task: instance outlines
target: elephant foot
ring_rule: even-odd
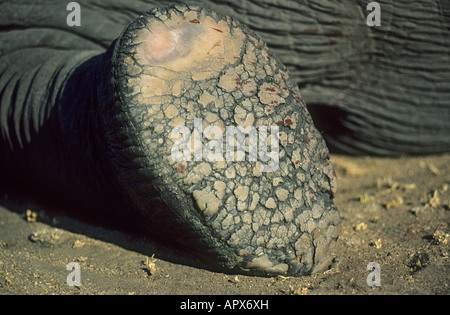
[[[330,262],[329,251],[334,245],[340,231],[339,213],[333,203],[335,177],[324,141],[313,125],[295,82],[289,78],[288,71],[255,34],[237,21],[199,8],[178,6],[152,10],[129,25],[115,44],[112,56],[112,86],[117,116],[104,126],[115,130],[107,141],[120,184],[142,217],[151,233],[162,235],[196,252],[216,269],[262,275],[279,274],[299,275],[324,270]],[[157,203],[159,197],[165,202]]]

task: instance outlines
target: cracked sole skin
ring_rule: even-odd
[[[141,158],[139,167],[127,166],[125,189],[144,218],[155,218],[155,210],[151,202],[146,202],[149,179],[169,208],[174,221],[189,228],[187,239],[194,238],[207,254],[214,258],[210,262],[221,269],[260,275],[286,274],[291,275],[307,274],[324,270],[330,263],[329,250],[334,246],[340,231],[340,218],[333,201],[335,190],[335,174],[329,161],[329,153],[321,136],[314,126],[295,82],[291,80],[287,69],[256,34],[235,20],[200,8],[181,6],[155,9],[137,19],[126,28],[116,43],[113,54],[113,87],[127,122],[127,135],[132,131],[135,145],[129,145],[127,156],[138,153]],[[246,131],[277,127],[277,134],[270,136],[266,144],[259,138],[258,145],[270,146],[270,141],[276,141],[279,145],[276,167],[264,172],[265,161],[250,157],[252,138],[244,142],[242,156],[238,157],[238,153],[224,153],[225,141],[237,145],[236,141],[225,137],[230,126]],[[173,148],[181,138],[180,133],[176,133],[177,127],[189,129],[197,139],[187,138],[188,153],[181,159],[174,159]],[[159,222],[154,219],[148,219],[148,226],[157,230]],[[165,231],[169,238],[176,228],[175,224],[172,231]],[[183,238],[177,235],[172,237],[183,243]]]

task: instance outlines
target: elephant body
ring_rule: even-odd
[[[433,4],[381,1],[381,27],[368,27],[365,15],[367,1],[320,2],[316,1],[196,1],[195,5],[208,10],[183,5],[142,14],[154,6],[172,4],[178,1],[81,1],[81,26],[67,26],[67,3],[14,1],[0,4],[0,169],[4,178],[86,211],[111,214],[126,224],[147,230],[149,234],[184,246],[220,270],[268,274],[303,274],[325,270],[330,260],[327,254],[339,235],[340,220],[334,205],[335,177],[321,133],[332,150],[354,154],[374,154],[387,155],[440,153],[450,149],[449,35],[444,3],[436,0]],[[270,122],[279,126],[283,151],[280,166],[272,175],[250,172],[254,164],[225,171],[195,161],[185,164],[165,163],[164,146],[170,137],[154,138],[164,127],[177,125],[170,118],[184,109],[190,108],[178,119],[195,126],[189,115],[193,110],[207,122],[219,117],[226,122],[255,122],[259,127]],[[164,110],[154,111],[149,107],[155,99],[140,97],[166,91],[167,85],[142,84],[148,70],[170,61],[171,55],[159,55],[167,43],[164,38],[145,51],[142,31],[174,19],[186,27],[178,30],[190,48],[208,60],[211,51],[220,51],[221,44],[214,45],[207,51],[196,48],[196,32],[205,38],[230,37],[231,49],[222,51],[223,55],[236,51],[236,65],[230,59],[221,71],[193,86],[185,79],[179,103],[160,98]],[[206,35],[196,29],[212,20],[230,28],[229,34],[216,24]],[[254,77],[255,89],[246,91],[242,84]],[[208,105],[212,112],[196,110],[198,104]],[[235,92],[234,84],[242,86],[242,93]],[[254,66],[258,74],[244,73]],[[254,105],[242,101],[245,93]],[[233,46],[233,39],[248,46]]]
[[[105,1],[78,1],[81,8],[81,26],[68,26],[66,22],[68,13],[65,2],[41,1],[37,4],[23,1],[2,4],[2,39],[1,56],[16,50],[28,49],[45,50],[41,52],[42,58],[46,58],[52,53],[83,51],[104,51],[126,25],[149,8],[177,3],[194,4],[235,18],[248,26],[262,38],[288,68],[298,84],[316,125],[323,133],[331,151],[353,154],[396,155],[409,154],[427,154],[448,152],[450,145],[450,90],[447,83],[450,78],[450,42],[448,13],[450,9],[447,1],[378,1],[381,9],[381,26],[369,27],[366,22],[368,0],[331,2],[305,0],[291,1],[266,0],[262,1],[213,1],[209,0],[189,1],[131,1],[109,0]],[[12,55],[3,57],[3,64],[10,64],[16,57]]]

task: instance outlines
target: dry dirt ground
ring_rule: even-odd
[[[28,202],[6,189],[0,196],[0,294],[256,294],[279,295],[310,294],[449,294],[450,272],[449,254],[450,244],[450,154],[437,156],[390,158],[331,156],[338,178],[338,192],[335,200],[342,218],[342,234],[333,253],[334,261],[327,272],[298,278],[284,277],[263,278],[238,275],[229,275],[193,267],[175,252],[158,247],[144,238],[74,219],[62,213],[54,212]],[[71,271],[65,270],[69,262],[77,262],[80,267],[81,286],[68,286],[66,280]],[[370,273],[366,267],[371,261],[380,265],[380,286],[369,287],[366,280]]]

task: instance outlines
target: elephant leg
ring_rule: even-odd
[[[47,64],[35,63],[35,74],[23,70],[13,74],[7,68],[2,76],[2,112],[8,117],[2,124],[2,146],[9,151],[5,162],[13,175],[17,172],[24,177],[29,171],[36,183],[45,182],[46,187],[66,200],[77,201],[95,211],[103,211],[119,217],[127,224],[133,222],[128,217],[138,218],[149,234],[165,238],[188,248],[216,269],[261,275],[274,274],[300,275],[324,270],[330,263],[329,251],[334,246],[340,231],[339,215],[334,205],[335,177],[325,143],[314,126],[296,84],[290,77],[286,68],[257,35],[235,20],[196,7],[176,6],[151,10],[131,23],[105,53],[97,55],[87,52],[66,56],[59,55],[52,63],[51,78],[44,102],[37,97]]]

